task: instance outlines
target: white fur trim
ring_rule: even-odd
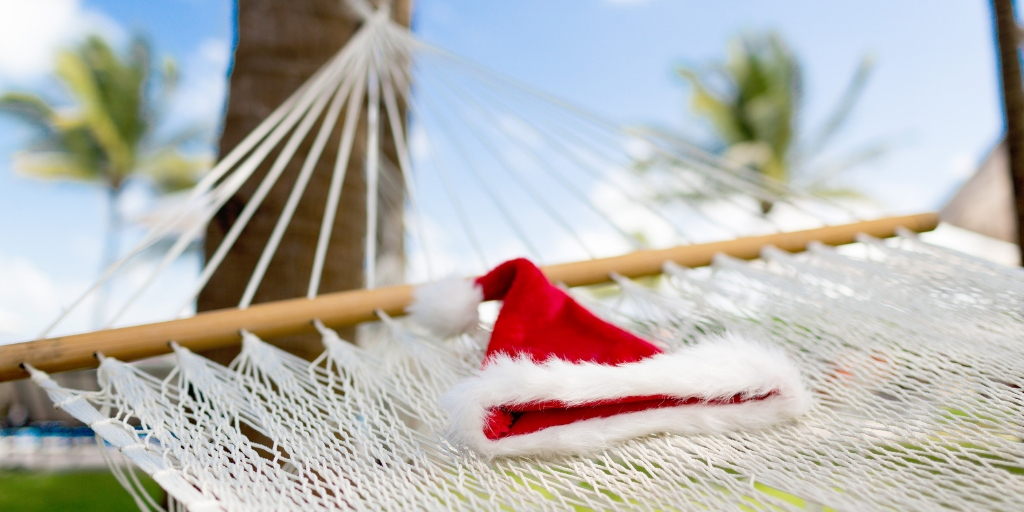
[[[600,450],[625,439],[662,432],[685,434],[759,428],[803,414],[811,405],[811,395],[803,384],[798,370],[781,350],[727,334],[710,338],[699,344],[632,363],[614,366],[591,363],[572,363],[553,358],[539,365],[525,357],[496,356],[476,375],[458,383],[441,398],[442,406],[448,411],[452,437],[485,456],[578,453]],[[724,399],[740,394],[747,397],[762,396],[772,392],[777,393],[765,399],[726,405],[701,404],[654,409],[587,420],[490,441],[484,434],[484,425],[489,409],[495,406],[557,400],[569,404],[580,404],[622,397],[662,395]]]
[[[414,321],[428,329],[432,333],[443,338],[447,338],[472,331],[478,325],[478,307],[483,301],[483,290],[472,280],[462,278],[452,277],[415,287],[413,291],[413,301],[406,309]]]

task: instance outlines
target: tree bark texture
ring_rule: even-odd
[[[1017,240],[1021,250],[1021,261],[1024,265],[1024,86],[1022,82],[1018,48],[1019,42],[1019,29],[1017,25],[1012,0],[992,0],[995,30],[997,39],[1002,95],[1005,118],[1006,140],[1009,156],[1009,166],[1014,197]]]
[[[220,155],[225,155],[345,44],[359,26],[359,20],[337,0],[237,0],[238,32],[225,126],[220,143]],[[307,288],[343,123],[339,120],[317,165],[301,201],[262,282],[253,299],[255,303],[306,296]],[[198,311],[236,307],[288,197],[319,127],[318,121],[282,175],[198,298]],[[323,293],[363,287],[364,247],[366,232],[366,104],[364,98],[360,122],[348,166],[319,291]],[[378,254],[401,259],[403,186],[382,187],[380,196]],[[205,252],[209,259],[257,188],[278,152],[272,152],[254,175],[217,214],[207,228]],[[267,341],[310,360],[324,350],[318,336],[307,335]],[[381,158],[397,162],[387,117],[381,113]],[[408,27],[410,12],[409,0],[396,0],[391,16]],[[203,354],[223,364],[231,360],[239,349],[223,349]],[[393,166],[381,166],[381,183],[402,183]],[[351,340],[354,331],[340,333]]]

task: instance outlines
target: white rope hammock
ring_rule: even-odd
[[[485,339],[433,339],[407,320],[380,314],[382,323],[363,325],[357,347],[318,323],[326,352],[310,364],[245,332],[241,355],[226,369],[175,344],[176,365],[169,378],[160,381],[113,357],[101,358],[99,393],[60,388],[43,370],[30,372],[58,406],[90,426],[112,447],[110,465],[143,510],[161,508],[143,492],[135,471],[147,473],[169,493],[172,507],[191,510],[606,509],[1015,509],[1024,505],[1023,359],[1020,355],[1024,274],[926,245],[909,234],[889,243],[871,239],[839,251],[817,245],[801,257],[767,247],[755,264],[720,256],[711,268],[687,270],[667,262],[661,278],[633,281],[614,274],[612,286],[572,292],[600,316],[674,350],[705,334],[727,330],[779,345],[796,362],[816,397],[811,412],[797,421],[760,431],[694,436],[657,435],[634,439],[592,457],[482,459],[448,440],[438,396],[480,366]],[[290,194],[237,307],[249,310],[301,202],[318,161],[332,140],[338,146],[306,297],[317,298],[349,163],[358,160],[366,176],[365,288],[434,279],[450,272],[477,274],[512,256],[526,255],[541,264],[599,258],[634,251],[804,229],[858,220],[847,208],[799,194],[660,135],[626,130],[422,43],[388,19],[387,12],[361,9],[365,24],[339,53],[216,166],[192,192],[182,213],[166,217],[41,335],[65,330],[105,281],[121,278],[146,249],[172,236],[170,249],[105,318],[107,328],[140,322],[131,309],[151,295],[172,306],[159,320],[185,316],[274,187],[290,186]],[[205,231],[206,224],[262,167],[268,170],[195,281],[176,297],[156,285]],[[397,188],[404,202],[407,254],[379,254],[379,203]],[[292,160],[304,162],[293,184],[277,183]],[[394,153],[381,151],[382,139],[394,141]]]
[[[346,46],[198,182],[176,214],[164,216],[135,246],[40,334],[40,338],[82,329],[82,319],[93,316],[88,304],[109,281],[117,285],[103,326],[107,328],[191,315],[197,296],[218,270],[274,187],[288,187],[291,191],[238,303],[240,309],[251,305],[302,201],[307,200],[309,180],[329,143],[338,147],[305,296],[318,296],[349,161],[358,161],[366,177],[365,287],[431,280],[452,273],[480,273],[511,257],[526,255],[540,265],[621,254],[636,249],[656,248],[780,232],[860,220],[845,207],[804,195],[742,169],[727,168],[710,156],[659,135],[623,128],[414,39],[407,29],[391,22],[383,9],[371,15]],[[203,236],[212,217],[262,168],[267,171],[196,279],[169,272]],[[378,201],[384,197],[405,198],[406,254],[378,254],[378,242],[383,236]],[[170,247],[155,264],[135,265],[152,246],[171,238]],[[293,183],[280,182],[289,161],[304,163]],[[384,138],[395,142],[393,160],[380,149]],[[357,147],[357,130],[366,129],[365,146]],[[775,205],[769,215],[761,214],[761,201]],[[637,179],[637,166],[644,166],[643,179]]]
[[[576,295],[606,318],[675,349],[706,333],[725,329],[773,341],[797,361],[817,400],[811,412],[799,421],[762,431],[696,436],[659,435],[633,440],[592,457],[497,459],[489,463],[446,441],[438,395],[477,367],[483,351],[478,339],[429,340],[415,326],[387,318],[370,348],[355,347],[323,328],[325,353],[310,364],[246,334],[241,355],[226,369],[179,347],[174,373],[163,382],[107,357],[100,366],[101,392],[87,393],[59,388],[41,371],[32,376],[62,408],[85,422],[190,510],[580,509],[843,510],[1015,509],[1024,506],[1023,358],[1018,347],[1023,327],[1024,275],[904,237],[891,244],[869,239],[861,247],[836,250],[819,246],[801,257],[766,248],[763,261],[748,264],[721,257],[710,269],[682,270],[669,264],[664,279],[653,285],[620,279],[616,302],[601,304],[585,292]]]

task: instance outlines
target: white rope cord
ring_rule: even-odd
[[[549,113],[548,119],[529,122],[537,130],[553,141],[565,140],[553,146],[595,179],[608,179],[594,170],[602,166],[589,162],[583,161],[578,153],[570,150],[571,147],[585,148],[600,161],[607,161],[616,167],[625,169],[628,165],[617,162],[624,155],[623,140],[624,129],[607,130],[605,126],[591,126],[579,123],[580,119],[573,119],[576,129],[571,128],[567,119],[559,118]],[[679,216],[666,212],[647,198],[638,195],[632,191],[630,186],[621,186],[616,189],[628,200],[644,206],[647,211],[654,214],[669,225],[680,239],[680,243],[692,243],[691,237],[679,226]],[[734,225],[723,222],[714,215],[707,212],[703,203],[699,202],[676,204],[695,214],[706,223],[715,227],[720,231],[733,238],[744,235]],[[629,184],[638,187],[649,197],[656,197],[662,193],[654,185],[643,180],[635,180]],[[749,211],[751,205],[737,201],[728,193],[709,196],[719,197]],[[499,103],[506,101],[495,91],[490,91],[492,102]],[[675,172],[668,175],[671,180],[679,182],[681,173]],[[767,219],[754,222],[772,222]],[[539,98],[529,98],[535,102]]]
[[[647,127],[633,127],[629,130],[641,134],[651,141],[669,144],[673,148],[661,150],[665,156],[674,155],[688,161],[698,161],[708,168],[724,171],[745,182],[753,190],[757,190],[762,194],[769,190],[772,195],[758,197],[767,200],[779,200],[796,192],[784,183],[774,180],[765,180],[763,175],[747,167],[727,164],[723,159],[687,142],[673,134],[655,130]]]
[[[362,21],[367,21],[373,18],[375,14],[377,14],[383,11],[389,11],[391,4],[390,0],[385,1],[380,3],[380,9],[375,9],[368,0],[342,0],[341,3],[343,6],[347,7],[357,15]]]
[[[619,178],[616,184],[628,200],[647,205],[647,209],[669,224],[674,231],[681,233],[680,243],[692,243],[692,224],[681,222],[682,216],[667,210],[671,206],[681,208],[695,215],[699,221],[714,228],[728,238],[741,237],[744,233],[733,223],[728,223],[707,212],[704,201],[683,202],[679,201],[666,204],[659,204],[651,199],[664,195],[663,184],[659,184],[647,179],[634,179],[626,180],[619,176],[604,176],[611,183],[615,178]],[[562,135],[577,148],[586,148],[586,152],[600,160],[616,162],[615,167],[626,171],[631,164],[618,163],[616,157],[626,156],[621,133],[606,133],[601,135],[614,138],[605,142],[594,136],[589,136],[580,130],[574,131],[566,127]],[[585,161],[579,151],[572,151],[567,144],[565,154],[596,178],[600,177],[592,163]],[[681,179],[678,172],[668,172],[668,178],[677,184],[670,189],[678,189]],[[725,193],[710,196],[731,202],[730,193]],[[558,127],[559,123],[536,123],[542,126]],[[637,187],[641,190],[636,192],[631,189]],[[694,188],[688,185],[682,189]],[[609,154],[614,151],[616,156]],[[641,196],[638,192],[648,197]]]
[[[912,293],[903,293],[906,289],[897,285],[898,280],[880,273],[885,267],[869,264],[857,267],[846,265],[841,261],[834,261],[832,251],[821,251],[816,253],[826,265],[809,267],[799,260],[784,255],[777,250],[766,253],[769,262],[777,266],[776,272],[784,272],[804,280],[811,279],[834,284],[829,291],[833,293],[851,294],[857,285],[853,280],[868,279],[879,281],[879,285],[891,289],[887,294],[876,291],[874,295],[862,294],[865,302],[888,299],[897,304],[901,314],[925,316],[934,315],[938,311],[947,316],[953,330],[960,335],[967,336],[970,330],[976,328],[999,329],[999,313],[992,311],[970,311],[968,315],[959,310],[945,308],[943,303],[915,297]],[[1014,298],[1004,296],[999,299],[1012,304]],[[1012,332],[1000,332],[1010,338],[1016,335]],[[971,283],[963,283],[963,286],[970,287]]]
[[[563,110],[573,117],[585,121],[584,127],[599,131],[604,137],[612,136],[616,139],[629,134],[626,130],[589,112],[531,88],[515,80],[482,68],[473,63],[421,42],[417,42],[418,49],[424,50],[437,55],[463,68],[492,86],[496,90],[500,89],[517,93],[519,98],[543,104]],[[774,202],[785,202],[784,196],[808,197],[777,182],[767,182],[763,177],[748,170],[738,170],[730,168],[730,173],[722,172],[727,168],[714,157],[703,153],[701,161],[685,157],[665,149],[657,145],[652,145],[653,149],[665,156],[680,160],[693,167],[703,170],[702,176],[714,180],[759,199]],[[595,142],[585,143],[585,147],[601,150],[608,147],[616,147],[622,144],[617,139],[610,143]],[[714,216],[705,214],[696,207],[692,208],[705,219],[729,231],[735,231],[730,227],[719,223]],[[742,208],[749,209],[750,205],[736,201],[734,197],[727,195],[722,197]],[[768,195],[765,191],[769,187],[785,189],[785,194]],[[802,206],[786,202],[792,207],[807,212]],[[717,167],[704,162],[708,160],[720,163]],[[749,183],[748,179],[756,179],[765,184]],[[769,222],[774,223],[773,219],[765,219]],[[827,202],[824,198],[818,201]]]
[[[185,198],[184,202],[189,205],[199,202],[222,177],[232,170],[233,166],[257,144],[291,112],[299,98],[305,94],[311,85],[323,75],[324,71],[320,70],[290,96],[265,119],[214,167],[202,177]],[[88,288],[79,296],[39,334],[38,338],[45,338],[73,311],[86,299],[113,277],[125,264],[166,236],[183,220],[188,213],[183,209],[179,214],[167,217],[148,230],[142,241],[131,250],[108,267],[92,286]]]
[[[395,143],[398,165],[403,181],[406,185],[406,193],[409,200],[413,227],[423,255],[427,276],[430,281],[435,279],[433,268],[422,223],[423,213],[419,203],[416,182],[413,177],[412,168],[408,152],[408,148],[403,128],[404,123],[399,110],[392,82],[391,72],[382,73],[382,85],[385,108],[391,129],[392,139]]]
[[[291,197],[296,197],[295,201],[291,206],[291,211],[282,211],[282,218],[286,213],[289,218],[279,223],[280,229],[275,228],[274,237],[268,242],[274,242],[265,247],[257,266],[247,285],[246,289],[239,304],[239,308],[245,308],[249,306],[257,288],[283,235],[284,231],[288,224],[291,215],[297,205],[298,197],[301,197],[301,190],[297,195],[294,188]],[[360,101],[362,96],[362,73],[366,72],[362,65],[365,61],[361,58],[363,54],[358,54],[352,59],[359,64],[351,64],[350,67],[356,66],[356,72],[359,76],[356,80],[357,87],[353,88],[352,97],[349,102],[350,111],[358,111],[358,107],[354,106],[356,101]],[[282,150],[281,157],[286,157],[285,164],[290,159],[306,134],[316,120],[315,116],[310,116],[303,120],[304,124],[300,125],[298,130],[302,131],[302,136],[291,140],[288,142],[296,141],[294,146],[287,146]],[[329,214],[333,222],[335,211],[325,212],[324,219],[325,224]],[[318,101],[317,106],[321,108],[326,102],[327,96],[325,96]],[[336,211],[337,204],[335,201],[334,207]],[[351,146],[351,142],[349,142],[349,149]],[[312,171],[312,165],[309,169]],[[340,185],[338,190],[340,194]],[[308,181],[308,174],[306,178]]]
[[[444,118],[441,113],[444,109],[440,108],[435,102],[424,100],[420,102],[414,100],[407,102],[411,114],[419,118],[420,122],[426,124],[431,120],[433,125],[438,127],[437,133],[444,134],[461,160],[465,163],[464,167],[480,186],[498,210],[503,221],[512,231],[527,250],[531,256],[541,262],[543,259],[536,247],[529,239],[524,228],[491,182],[484,175],[481,171],[481,165],[470,153],[460,137],[456,135],[455,126]],[[450,189],[453,194],[455,189]]]
[[[506,155],[496,147],[494,139],[483,136],[491,131],[482,126],[477,130],[470,130],[469,133],[473,134],[482,146],[497,160],[503,164],[498,166],[520,186],[528,194],[535,204],[541,208],[591,259],[595,258],[594,253],[576,232],[568,221],[545,200],[541,196],[538,190],[525,179],[516,170],[516,165],[509,161]],[[504,130],[496,116],[476,102],[471,100],[471,96],[464,94],[464,90],[453,87],[446,81],[442,80],[448,88],[450,100],[464,99],[470,106],[475,114],[491,122],[490,127],[496,127],[500,130]],[[532,148],[506,133],[507,137],[500,142],[511,142],[520,150],[520,154],[529,153]],[[626,240],[630,242],[639,242],[635,237],[631,236],[620,230]],[[456,101],[446,102],[455,106]],[[612,227],[619,228],[613,224]]]
[[[567,138],[577,144],[592,150],[603,146],[599,144],[591,146],[572,133],[571,129],[558,123],[544,123],[529,119],[517,114],[513,108],[506,103],[506,99],[492,92],[489,99],[495,104],[505,106],[509,115],[542,134],[547,139],[552,142],[548,145],[595,179],[603,181],[607,177],[594,170],[603,162],[615,164],[613,159],[598,156],[598,162],[584,162],[578,154],[568,149],[572,145],[561,142],[561,138]],[[621,234],[636,248],[641,248],[645,245],[634,236],[627,233],[605,212],[596,207],[585,191],[562,175],[556,167],[545,164],[550,176],[557,180],[564,189],[579,200],[592,211],[598,215]],[[671,228],[683,244],[692,242],[669,215],[663,212],[656,206],[631,193],[629,187],[615,187],[616,191],[630,202],[635,203],[662,220]],[[523,147],[535,160],[544,163],[543,158],[533,148]],[[638,183],[645,192],[652,193],[654,191],[642,183]]]
[[[219,210],[237,191],[256,168],[254,165],[247,173],[237,172],[232,175],[203,199],[212,204],[200,206],[202,222],[197,222],[178,237],[156,267],[151,271],[146,279],[124,303],[118,312],[105,324],[103,328],[111,328],[138,300],[162,274],[165,269],[176,261],[188,248],[191,244],[201,239],[205,232],[207,224]]]
[[[488,130],[469,129],[469,133],[476,135],[487,151],[502,163],[501,169],[511,177],[530,195],[531,199],[547,213],[584,251],[592,260],[595,256],[586,243],[582,240],[564,217],[554,210],[548,202],[542,199],[536,189],[525,180],[514,170],[515,166],[495,147],[493,142],[482,137],[481,133]],[[449,99],[455,100],[447,103],[454,105],[458,104],[460,100],[470,100],[471,96],[458,93],[463,91],[452,86],[442,75],[441,79],[450,93]],[[392,36],[389,41],[398,52],[406,56],[411,49],[406,45],[401,45],[401,40]],[[472,111],[480,113],[492,121],[497,121],[493,114],[474,102]],[[406,81],[404,90],[408,90],[411,79],[407,74],[397,70],[396,79]],[[525,149],[529,149],[513,137],[508,137],[507,142],[512,142]],[[632,236],[619,230],[625,239],[631,242],[639,242]],[[620,229],[614,224],[608,219],[613,228]],[[493,126],[500,127],[500,123],[495,122]]]
[[[180,348],[178,368],[162,382],[109,358],[102,361],[103,390],[95,394],[63,390],[35,371],[57,404],[88,423],[191,510],[206,506],[228,510],[555,509],[867,510],[1014,510],[1024,506],[1024,440],[1019,427],[1024,403],[1024,360],[1017,341],[1023,331],[1024,273],[987,265],[915,240],[907,239],[841,250],[821,249],[795,257],[767,249],[765,262],[740,263],[721,258],[712,269],[674,270],[655,287],[618,278],[620,294],[594,311],[673,350],[723,328],[781,347],[798,363],[818,403],[798,422],[757,431],[695,436],[660,435],[636,439],[591,457],[481,459],[444,439],[446,420],[436,398],[462,376],[472,374],[483,354],[479,339],[428,340],[408,323],[383,316],[385,330],[364,349],[348,344],[320,325],[327,352],[310,364],[246,334],[241,356],[227,369]],[[242,434],[246,428],[259,432],[266,442]],[[110,421],[97,412],[106,406],[114,413]],[[142,424],[136,429],[122,427],[132,421]]]
[[[662,166],[669,166],[668,172],[663,177],[682,185],[682,189],[693,189],[710,197],[718,197],[748,213],[751,221],[768,225],[772,232],[784,232],[784,226],[770,216],[763,215],[756,201],[743,201],[747,197],[773,203],[784,203],[806,213],[799,205],[793,205],[787,196],[765,191],[774,190],[771,186],[755,186],[728,173],[719,168],[708,165],[700,160],[672,155],[649,139],[642,139],[664,158],[668,156],[669,162],[661,161]],[[702,216],[709,221],[714,221],[714,214],[706,211],[705,202],[697,202],[692,208],[699,209]],[[737,232],[734,226],[720,225],[735,236],[750,235],[749,231]],[[678,172],[680,164],[698,173]],[[727,191],[723,194],[714,194],[714,188],[725,187]],[[761,181],[775,184],[774,180],[759,175]],[[618,128],[617,133],[624,135],[628,133],[626,129]],[[702,180],[711,181],[705,184]],[[744,227],[750,223],[745,221]]]
[[[715,169],[699,164],[695,165],[687,163],[687,167],[703,168],[706,172],[696,175],[681,169],[670,167],[663,177],[675,183],[677,189],[692,190],[699,196],[723,199],[747,214],[746,220],[740,224],[746,229],[739,230],[735,225],[717,221],[714,212],[709,212],[707,202],[698,200],[692,204],[686,203],[689,207],[705,220],[716,225],[733,238],[755,234],[775,233],[784,231],[783,225],[771,217],[763,214],[759,205],[756,200],[761,198],[744,191],[742,187],[716,194],[716,185],[722,185],[724,180],[714,177],[709,179],[704,174],[714,174]],[[753,222],[768,226],[768,231],[757,231],[748,229]],[[748,198],[756,199],[754,201],[743,200]]]
[[[201,224],[205,225],[219,209],[241,186],[266,154],[258,155],[262,151],[269,151],[297,119],[289,115],[295,113],[294,109],[302,109],[302,98],[307,97],[311,89],[324,83],[329,78],[327,73],[339,58],[334,58],[287,99],[216,166],[203,176],[199,183],[190,191],[184,201],[203,211]],[[84,292],[49,325],[39,336],[45,337],[98,288],[111,279],[131,260],[166,236],[189,214],[183,207],[176,215],[169,216],[150,229],[138,245],[110,266],[96,282]],[[190,229],[181,235],[172,248],[131,299],[124,304],[118,314],[107,323],[107,327],[112,326],[169,264],[184,252],[200,230]],[[257,154],[249,157],[246,164],[234,169],[231,168],[257,144],[261,144]],[[226,179],[211,189],[225,174]],[[273,130],[269,138],[264,138]]]
[[[648,136],[650,141],[660,141],[669,144],[669,148],[661,148],[666,155],[674,155],[695,164],[699,164],[705,168],[719,170],[731,175],[735,178],[743,181],[747,184],[743,189],[751,193],[765,194],[769,190],[777,199],[784,199],[790,197],[809,200],[829,206],[844,213],[847,219],[862,220],[857,211],[845,205],[830,198],[813,195],[801,191],[776,180],[766,180],[764,175],[748,167],[731,165],[722,158],[712,154],[672,134],[642,130]],[[810,214],[814,213],[804,210]]]
[[[367,139],[365,173],[366,187],[366,233],[364,254],[365,264],[365,289],[371,289],[376,288],[376,272],[378,238],[377,234],[378,216],[379,212],[378,203],[379,192],[378,188],[380,147],[379,143],[380,127],[379,123],[380,103],[380,87],[376,59],[372,59],[368,65],[367,88]]]
[[[359,119],[366,82],[364,75],[366,67],[361,67],[362,72],[356,81],[349,101],[340,141],[339,148],[328,191],[328,195],[314,256],[314,260],[307,295],[308,299],[316,296],[318,292],[331,235],[340,200],[342,189],[350,159],[355,136],[356,125]],[[362,30],[378,29],[380,24],[374,23],[368,23]],[[364,66],[367,62],[361,61]]]
[[[514,171],[514,166],[486,139],[480,135],[480,130],[470,127],[469,133],[477,136],[477,140],[484,144],[485,150],[501,162],[503,170],[514,179],[539,206],[580,246],[589,257],[593,258],[594,254],[564,218],[551,208],[549,204],[540,197],[537,190]],[[531,255],[541,260],[539,252],[528,240],[523,229],[509,212],[505,204],[496,193],[494,186],[488,182],[479,171],[480,165],[471,158],[466,150],[466,145],[456,139],[450,123],[439,120],[440,125],[446,129],[441,132],[446,133],[456,146],[457,150],[478,182],[482,185],[488,196],[493,199],[507,221]],[[397,59],[391,59],[391,73],[394,79],[399,82],[403,91],[411,90],[412,78],[407,70],[396,67],[394,63]],[[407,56],[412,49],[408,44],[403,44],[403,38],[392,37],[387,40],[394,52]],[[595,212],[604,217],[610,225],[621,233],[623,237],[637,248],[641,248],[642,244],[634,237],[617,226],[600,211],[594,207]],[[417,108],[415,98],[407,97],[411,113],[415,114],[420,113],[425,119],[423,108]],[[429,102],[428,110],[434,113],[434,118],[438,118],[441,111],[434,102]],[[457,104],[462,96],[455,94],[447,104]],[[593,208],[589,201],[584,203]]]
[[[465,210],[458,198],[458,194],[455,190],[441,161],[438,159],[431,162],[434,169],[440,177],[448,199],[455,212],[463,231],[471,246],[480,265],[479,270],[484,272],[488,267],[488,261],[483,250],[482,245],[473,230],[471,226]],[[426,140],[431,141],[432,137],[428,135],[424,135]],[[409,101],[408,106],[414,104]]]
[[[249,306],[275,254],[295,212],[331,135],[342,108],[360,73],[349,68],[349,73],[334,94],[313,144],[305,158],[296,181],[293,185],[285,204],[244,291],[239,307],[244,308]],[[359,65],[357,58],[349,67],[354,68]],[[329,96],[324,96],[323,101]]]
[[[307,111],[314,100],[321,99],[337,83],[332,81],[342,74],[349,61],[357,54],[350,47],[346,47],[317,74],[322,77],[312,82],[310,90],[300,101],[296,108],[282,124],[257,150],[246,162],[225,181],[232,181],[232,186],[226,188],[218,198],[217,209],[229,199],[264,161],[266,157],[283,137],[288,134],[295,125],[311,116],[315,119],[320,114]],[[287,159],[281,158],[285,151],[293,146],[297,147],[304,136],[295,131],[261,183],[225,236],[212,257],[207,262],[197,284],[188,296],[180,310],[183,314],[199,294],[206,283],[219,266],[253,215],[272,188],[288,163]],[[358,32],[353,38],[353,48],[366,38],[365,32]],[[294,154],[294,148],[290,152]]]
[[[197,290],[203,288],[216,270],[255,212],[261,205],[289,164],[299,147],[326,107],[331,94],[327,93],[321,95],[305,115],[275,160],[270,169],[251,199],[246,204],[238,218],[232,225],[218,249],[205,267]],[[244,294],[239,307],[247,307],[247,298]],[[250,278],[250,287],[252,282]]]
[[[112,328],[116,322],[122,318],[131,307],[137,304],[139,299],[162,274],[165,269],[173,263],[195,242],[204,236],[206,228],[206,222],[201,222],[191,227],[178,238],[174,242],[172,246],[145,280],[125,302],[117,312],[103,325],[104,329]],[[212,208],[204,208],[203,217],[207,219],[215,215],[217,210]]]
[[[686,145],[677,138],[667,138],[664,134],[657,135],[670,144],[668,148],[656,143],[653,147],[665,157],[682,160],[695,168],[703,170],[705,175],[726,186],[735,188],[743,193],[760,200],[776,203],[783,203],[812,218],[818,218],[822,215],[812,210],[801,201],[794,201],[790,199],[802,199],[818,205],[825,205],[842,213],[842,220],[846,222],[865,220],[854,209],[830,198],[809,194],[769,178],[749,168],[729,164],[721,158],[699,150],[695,153],[690,150],[693,146]],[[647,140],[657,142],[657,138],[652,137]]]
[[[215,500],[208,499],[188,483],[176,472],[169,467],[163,457],[153,451],[152,446],[147,438],[139,438],[139,434],[129,426],[126,417],[121,421],[103,415],[88,402],[87,394],[62,388],[45,373],[28,367],[34,382],[47,391],[52,401],[64,410],[92,428],[98,436],[118,450],[138,467],[149,475],[164,489],[190,510],[208,510],[213,511],[222,510]],[[101,381],[106,391],[113,392],[109,385]],[[109,366],[124,365],[110,359]],[[109,382],[115,379],[103,379]]]
[[[113,475],[117,481],[124,489],[128,490],[137,508],[143,512],[148,512],[151,510],[161,511],[164,509],[154,503],[151,495],[142,488],[135,485],[137,478],[133,480],[129,475],[134,475],[135,471],[130,462],[125,457],[115,450],[104,446],[101,450],[102,457]],[[102,438],[97,438],[98,444],[103,442]]]
[[[305,134],[296,128],[258,187],[226,234],[217,249],[207,262],[197,282],[179,310],[184,312],[196,298],[217,269],[257,209],[268,194],[284,170]],[[326,91],[333,90],[331,80],[340,74],[353,53],[350,47],[346,47],[328,73],[324,73],[322,82],[314,84],[281,126],[269,137],[239,169],[236,173],[242,173],[238,181],[243,181],[261,165],[266,157],[300,119],[304,122],[311,118],[315,120],[321,113],[309,110],[314,102],[322,109],[326,104]],[[353,38],[353,43],[358,44],[365,36],[358,32]]]
[[[460,66],[497,88],[518,92],[520,97],[543,102],[587,121],[590,128],[604,128],[610,133],[624,133],[620,127],[586,110],[536,89],[514,78],[496,73],[444,50],[414,39],[411,35],[407,38],[420,50],[435,54]],[[764,178],[748,169],[724,167],[718,158],[689,145],[688,150],[709,164],[708,168],[719,170],[725,169],[750,181],[752,192],[764,193],[764,185],[758,186]],[[786,191],[774,200],[780,199],[782,195],[792,195],[796,193],[778,182],[771,182],[769,186]],[[662,149],[666,156],[679,156],[668,154]]]
[[[412,82],[411,71],[399,64],[409,58],[409,47],[404,41],[404,31],[389,30],[384,40],[388,49],[400,56],[386,61],[388,83],[393,80],[397,85],[411,116],[415,100],[412,90]],[[447,175],[441,163],[435,159],[433,166],[441,179],[446,193],[467,238],[483,270],[487,268],[487,260],[483,252],[481,244],[470,226],[467,216]],[[414,194],[413,189],[414,182],[410,180],[412,172],[403,168],[403,172],[411,198]],[[408,148],[406,143],[403,139],[400,145],[403,149]],[[391,126],[400,126],[393,122]],[[423,251],[427,252],[425,243]],[[408,159],[408,152],[404,153]],[[432,138],[425,134],[428,139]]]
[[[94,433],[95,442],[100,448],[101,456],[115,478],[122,487],[128,491],[140,511],[157,510],[163,510],[160,506],[156,505],[152,497],[140,486],[134,484],[139,481],[135,474],[138,470],[126,457],[114,448],[101,437]],[[111,411],[109,407],[103,407],[100,411],[101,417],[109,417]],[[103,356],[98,354],[101,359]]]
[[[453,209],[465,235],[480,265],[479,270],[485,271],[488,266],[488,261],[483,251],[481,243],[472,228],[465,210],[459,199],[443,163],[437,158],[430,161],[431,165],[440,178],[447,197]],[[411,115],[415,113],[415,98],[408,81],[400,81],[399,90],[406,94],[406,103]],[[401,80],[404,74],[393,61],[389,66],[389,72],[392,79]],[[430,147],[435,147],[432,136],[424,130],[423,134]]]
[[[512,212],[513,211],[508,204],[504,194],[498,193],[490,179],[486,178],[479,161],[473,157],[451,123],[445,117],[440,108],[432,101],[423,101],[426,110],[434,114],[431,119],[439,129],[437,133],[445,134],[457,154],[465,164],[465,168],[468,172],[482,188],[499,212],[503,220],[510,228],[532,257],[542,264],[544,259],[540,252],[526,234],[527,230]],[[413,114],[421,113],[415,103],[410,103],[410,109]]]
[[[323,109],[324,94],[339,87],[359,60],[374,67],[377,87],[363,92],[377,97],[366,113],[369,146],[380,146],[380,107],[396,140],[396,165],[406,188],[400,196],[409,198],[402,221],[410,228],[428,277],[473,252],[484,270],[517,249],[498,240],[507,227],[537,260],[549,257],[544,251],[584,251],[589,257],[599,252],[618,253],[626,248],[618,238],[635,247],[693,242],[720,233],[760,233],[771,223],[777,231],[782,217],[756,215],[754,197],[777,199],[782,193],[774,183],[757,184],[748,170],[716,168],[714,158],[699,155],[659,134],[648,139],[656,151],[682,161],[680,175],[661,169],[665,183],[711,195],[715,203],[654,204],[649,197],[660,185],[627,180],[621,175],[631,161],[623,138],[628,132],[574,107],[417,41],[406,30],[387,19],[386,9],[380,9],[367,19],[352,41],[207,175],[190,197],[191,218],[208,223],[264,164],[270,153],[279,153],[237,221],[230,226],[195,283],[180,300],[179,316],[191,314],[194,300],[216,272],[274,186],[289,161],[295,159],[306,135],[299,133],[313,114],[311,108]],[[135,304],[149,306],[156,297],[153,289],[204,232],[190,223],[182,232],[175,231],[168,253],[147,269],[146,278],[119,289],[112,316],[105,319],[108,327],[123,322],[129,312],[150,315]],[[364,272],[368,283],[378,284],[378,244],[383,224],[373,203],[380,201],[382,155],[371,148],[362,168],[367,174],[367,230]],[[338,154],[306,295],[317,295],[348,164],[353,156],[351,146]],[[284,210],[239,303],[244,307],[253,299],[295,209]],[[102,283],[126,272],[124,263],[169,234],[187,213],[183,210],[160,221],[142,243],[100,277]],[[443,128],[424,139],[451,145],[440,152],[412,155],[406,140],[406,121],[413,127]],[[820,222],[826,215],[822,205],[787,200],[785,204]],[[449,239],[434,226],[440,220],[461,227],[469,246],[462,250],[462,234]],[[99,283],[77,299],[44,334],[69,317],[99,287]],[[541,145],[534,146],[505,122],[507,118],[533,131]],[[407,267],[392,275],[420,276],[414,268]],[[302,186],[293,186],[291,197],[300,202]],[[608,193],[610,205],[599,204],[598,194]],[[472,196],[477,184],[488,201]],[[554,247],[545,229],[560,235]],[[489,223],[502,226],[494,234],[484,227]],[[399,260],[398,265],[410,265],[420,259]],[[425,176],[432,166],[441,178]],[[474,175],[467,188],[464,172]],[[512,204],[527,206],[521,213]],[[521,157],[527,165],[515,165]]]

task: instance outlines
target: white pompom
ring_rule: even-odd
[[[414,321],[428,329],[432,333],[444,339],[472,331],[478,324],[478,306],[483,300],[483,290],[472,280],[454,277],[415,287],[413,293],[413,302],[405,309]]]

